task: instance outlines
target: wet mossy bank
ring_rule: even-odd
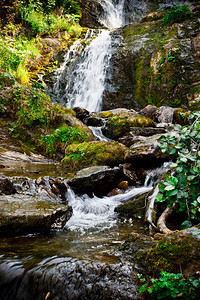
[[[118,249],[122,252],[122,256],[124,256],[133,263],[136,264],[140,271],[147,274],[152,275],[156,277],[162,270],[167,272],[174,273],[182,273],[185,278],[188,278],[192,276],[199,276],[199,266],[200,248],[199,241],[198,228],[194,227],[183,231],[176,232],[168,236],[166,236],[159,234],[155,234],[154,238],[145,236],[140,236],[137,234],[129,235]]]

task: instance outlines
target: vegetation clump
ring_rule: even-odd
[[[83,129],[79,128],[75,128],[70,126],[65,125],[58,128],[53,132],[55,133],[45,135],[41,140],[41,144],[45,149],[46,153],[50,156],[55,156],[55,155],[58,151],[62,153],[64,153],[65,148],[69,145],[73,143],[80,143],[88,140],[88,138]]]
[[[177,5],[173,4],[173,5],[166,13],[166,14],[163,19],[165,24],[170,24],[175,22],[179,22],[187,18],[191,13],[189,6],[186,4],[181,5]]]
[[[30,148],[51,157],[57,157],[61,153],[63,158],[64,151],[67,146],[72,143],[78,143],[90,140],[91,136],[89,130],[79,121],[75,117],[75,112],[71,109],[65,108],[60,105],[53,104],[50,99],[41,89],[41,88],[34,85],[14,85],[9,94],[2,91],[0,91],[0,117],[6,121],[9,121],[9,130],[12,137],[25,144]]]
[[[146,278],[139,274],[138,273],[138,277],[143,284],[140,288],[139,291],[142,293],[146,292],[148,299],[169,299],[178,298],[187,300],[188,299],[194,299],[198,300],[200,291],[200,280],[194,277],[191,277],[187,280],[184,279],[181,273],[170,273],[163,271],[161,271],[158,278],[150,277],[151,278]]]
[[[5,24],[2,25],[0,37],[0,67],[6,72],[10,73],[18,82],[27,84],[29,81],[29,62],[33,60],[38,59],[45,46],[41,42],[41,36],[58,35],[63,31],[67,32],[68,37],[78,37],[81,33],[81,28],[78,24],[80,13],[80,8],[75,0],[68,1],[46,0],[48,1],[39,0],[35,1],[31,0],[24,0],[22,1],[12,1],[12,11],[15,15],[15,19],[11,20]],[[2,4],[0,4],[0,10]]]
[[[193,222],[200,222],[200,153],[199,149],[200,139],[200,113],[198,112],[191,115],[190,126],[186,126],[176,125],[175,128],[179,134],[178,138],[174,136],[163,136],[160,140],[160,146],[163,153],[168,153],[177,156],[176,162],[171,165],[172,171],[171,175],[166,175],[167,179],[159,183],[159,193],[157,196],[157,202],[166,202],[171,208],[175,205],[176,209],[181,212],[186,214],[188,219]]]

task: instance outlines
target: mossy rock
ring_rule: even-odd
[[[176,131],[170,133],[158,134],[148,137],[144,137],[139,141],[132,145],[130,147],[127,152],[125,157],[125,161],[128,162],[134,163],[135,166],[142,167],[154,167],[160,165],[161,162],[172,160],[174,156],[167,153],[163,153],[160,148],[159,145],[159,139],[164,136],[173,135],[177,135]]]
[[[189,120],[190,112],[185,110],[181,108],[177,108],[179,109],[175,109],[173,118],[175,119],[173,120],[175,124],[179,124],[183,126],[183,125],[187,125],[189,122]]]
[[[199,105],[198,101],[193,101],[199,96],[195,93],[199,87],[199,66],[197,53],[199,53],[199,38],[198,15],[191,14],[191,16],[184,21],[172,24],[165,24],[162,19],[164,13],[156,12],[144,17],[141,22],[136,23],[126,26],[122,29],[123,39],[123,44],[117,48],[115,54],[110,63],[110,81],[114,84],[116,88],[112,89],[109,83],[103,100],[103,109],[108,109],[118,107],[123,107],[132,108],[138,110],[143,108],[149,104],[158,106],[167,105],[175,108],[180,107],[187,107],[191,104],[191,109],[197,109]]]
[[[126,203],[120,205],[115,208],[115,212],[117,212],[120,217],[131,218],[137,217],[139,218],[144,217],[145,213],[145,200],[148,193],[143,193],[145,194],[134,196],[131,200]]]
[[[127,134],[131,129],[131,127],[155,127],[156,123],[151,119],[145,117],[138,114],[134,111],[133,110],[117,109],[119,110],[114,111],[116,110],[110,111],[111,115],[107,114],[108,118],[106,125],[107,126],[103,129],[103,133],[107,136],[113,139],[116,139],[121,137]],[[109,111],[104,113],[105,116],[105,113],[109,113]]]
[[[176,273],[180,273],[180,268],[185,276],[189,277],[195,274],[195,272],[199,270],[200,264],[200,246],[199,239],[194,236],[183,231],[175,233],[170,236],[166,237],[165,236],[148,250],[144,252],[137,253],[137,259],[146,269],[150,273],[158,274],[162,270],[169,272]]]
[[[79,144],[73,144],[67,147],[65,152],[65,156],[61,163],[65,167],[70,169],[79,170],[86,167],[97,165],[102,165],[115,166],[120,164],[124,162],[124,158],[127,148],[122,144],[115,142],[97,141],[95,142],[86,142]]]

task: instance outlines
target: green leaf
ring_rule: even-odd
[[[176,153],[176,148],[172,147],[171,149],[170,147],[169,154],[171,154],[172,155]]]
[[[193,287],[198,288],[200,287],[200,280],[198,279],[193,279],[195,280],[191,280],[193,281],[191,282],[193,286]]]
[[[183,229],[191,228],[192,227],[192,223],[188,220],[184,221],[181,225],[180,228]]]
[[[181,158],[180,156],[180,161],[181,161],[186,163],[187,162],[187,158],[183,156]]]
[[[150,287],[147,289],[149,294],[152,294],[154,290],[154,288],[152,287]]]
[[[179,165],[176,163],[172,163],[170,166],[170,168],[175,168]]]
[[[146,291],[147,289],[148,283],[147,283],[143,285],[139,288],[139,290],[141,293]]]
[[[156,198],[156,202],[164,202],[165,201],[165,197],[164,199],[163,194],[159,194],[161,193],[157,194]]]
[[[178,190],[176,189],[172,190],[168,190],[166,193],[166,195],[170,197],[173,196],[174,196],[178,194]]]
[[[169,183],[173,185],[177,185],[178,183],[178,179],[176,177],[172,176],[168,178],[167,181]]]
[[[165,191],[170,191],[175,189],[175,186],[169,185],[165,187]]]
[[[199,132],[200,128],[200,123],[198,122],[196,122],[196,130],[198,130]]]

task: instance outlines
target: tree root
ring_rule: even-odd
[[[154,209],[155,199],[157,195],[159,190],[158,189],[158,185],[157,185],[154,190],[153,194],[149,197],[148,202],[148,203],[145,215],[145,221],[150,224],[150,231],[152,226],[155,230],[158,230],[156,226],[153,222],[153,217]]]
[[[166,225],[166,222],[169,216],[173,213],[173,209],[171,209],[167,207],[163,212],[159,218],[157,223],[157,227],[161,233],[166,234],[170,234],[174,232],[175,231],[170,230]]]

